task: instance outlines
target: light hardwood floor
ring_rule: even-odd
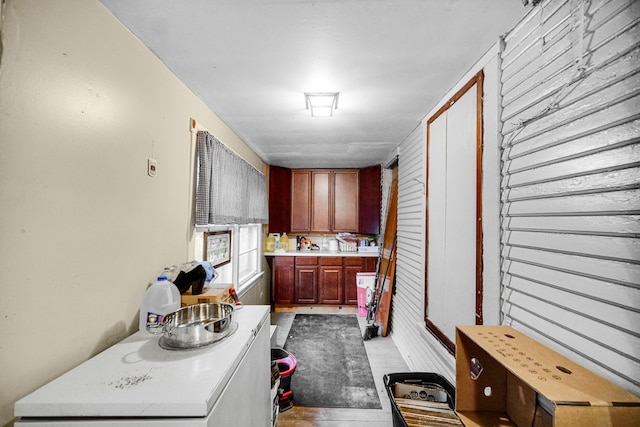
[[[409,370],[407,366],[391,338],[379,336],[364,342],[382,408],[378,409],[314,408],[296,406],[286,411],[279,413],[277,427],[309,427],[313,426],[324,427],[387,427],[392,426],[392,419],[390,402],[383,381],[383,375],[396,372],[405,372]],[[315,306],[301,307],[294,307],[278,308],[271,315],[271,324],[279,326],[276,330],[278,346],[283,346],[296,313],[327,313],[344,314],[357,313],[356,307],[330,307]],[[366,318],[358,317],[360,326],[363,333],[366,326]]]

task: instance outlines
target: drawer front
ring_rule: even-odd
[[[303,256],[301,257],[295,257],[295,264],[296,266],[305,265],[317,265],[318,261],[318,257],[307,256]]]
[[[363,257],[362,259],[363,267],[363,271],[366,272],[376,272],[378,259],[377,257]]]
[[[343,262],[343,258],[341,257],[321,257],[320,260],[320,265],[327,266],[342,266]]]
[[[362,266],[362,257],[345,257],[345,266]]]
[[[275,259],[275,265],[278,266],[293,266],[294,264],[294,257],[290,256],[276,256]]]

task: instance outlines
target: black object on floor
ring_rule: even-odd
[[[455,426],[462,425],[453,409],[455,406],[455,388],[446,378],[439,374],[426,372],[405,372],[401,373],[384,374],[383,379],[387,393],[391,403],[393,423],[393,427],[408,427],[408,423],[403,416],[402,410],[395,400],[400,397],[407,399],[411,402],[426,402],[427,404],[435,402],[443,402],[452,411],[448,415],[447,425]],[[435,425],[424,420],[429,416],[429,406],[425,406],[422,410],[418,410],[423,419],[424,425]],[[443,409],[432,410],[431,415],[435,415],[439,419],[442,415]],[[405,387],[401,395],[397,395],[396,385],[401,384]],[[433,397],[430,392],[435,388],[441,388],[444,396],[439,393],[434,393]]]
[[[379,326],[373,320],[373,323],[368,325],[365,329],[365,334],[364,332],[363,338],[365,341],[374,338],[378,336]]]
[[[295,356],[291,353],[281,348],[273,347],[271,349],[271,358],[272,364],[275,363],[279,372],[280,383],[279,388],[279,399],[280,413],[293,407],[291,385],[291,379],[296,370],[297,364]]]
[[[295,355],[297,360],[297,369],[291,385],[295,405],[310,407],[339,408],[381,409],[380,402],[362,338],[356,315],[310,314],[296,314],[285,345],[285,349]]]

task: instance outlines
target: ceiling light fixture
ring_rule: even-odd
[[[311,111],[311,117],[330,117],[333,115],[333,111],[337,109],[339,92],[319,92],[311,93],[305,92],[306,108]]]

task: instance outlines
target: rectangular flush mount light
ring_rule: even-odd
[[[311,111],[311,117],[332,117],[334,109],[337,109],[338,99],[339,92],[327,92],[305,93],[306,108]]]

